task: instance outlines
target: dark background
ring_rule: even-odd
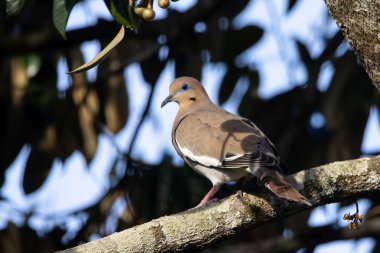
[[[94,40],[100,41],[103,48],[119,30],[117,22],[100,19],[96,24],[68,31],[66,41],[55,30],[51,18],[52,1],[26,1],[21,12],[5,17],[5,2],[1,3],[0,40],[0,184],[3,188],[0,203],[0,252],[50,252],[71,247],[147,221],[193,207],[209,189],[211,183],[180,163],[174,152],[167,149],[170,139],[162,139],[162,156],[158,153],[156,159],[144,159],[144,155],[134,150],[136,146],[149,148],[150,144],[140,133],[147,119],[156,122],[152,113],[154,93],[166,94],[168,85],[159,85],[160,74],[169,64],[174,76],[189,75],[205,81],[204,66],[222,63],[225,74],[221,74],[221,81],[209,91],[219,104],[228,108],[227,101],[239,114],[252,120],[268,135],[278,148],[281,158],[292,173],[334,161],[346,160],[377,153],[363,154],[362,145],[363,137],[370,113],[378,113],[379,97],[366,73],[338,30],[330,28],[334,22],[327,11],[320,18],[327,27],[320,27],[307,42],[281,30],[284,18],[303,12],[306,0],[291,1],[268,1],[267,14],[273,22],[270,29],[259,24],[252,24],[239,27],[234,20],[248,5],[262,0],[240,1],[200,1],[182,13],[170,9],[167,16],[154,22],[143,22],[137,34],[128,31],[125,39],[96,70],[94,78],[89,78],[84,74],[73,75],[65,89],[57,86],[62,71],[57,68],[59,60],[67,63],[69,70],[84,63],[82,43]],[[101,135],[114,144],[110,170],[105,175],[101,193],[80,207],[72,207],[69,211],[53,213],[41,217],[41,207],[32,198],[49,180],[50,189],[62,184],[59,178],[50,179],[54,162],[64,163],[74,155],[80,155],[85,163],[79,166],[90,168],[99,146]],[[339,236],[325,237],[340,231],[341,226],[337,219],[326,218],[323,226],[311,226],[308,222],[311,210],[251,231],[247,231],[206,250],[206,252],[248,252],[292,252],[302,248],[304,252],[313,252],[318,243],[339,240]],[[131,106],[132,96],[136,96],[137,76],[125,77],[125,70],[132,64],[138,64],[149,91],[139,109]],[[242,60],[242,56],[253,57],[247,50],[263,43],[274,43],[266,38],[273,35],[280,57],[267,56],[260,62]],[[284,76],[281,72],[285,69],[285,87],[270,95],[261,92],[268,74],[263,71],[264,64],[272,64],[272,75]],[[25,164],[19,172],[21,180],[18,185],[9,186],[5,182],[11,182],[12,166],[21,150],[26,148],[28,156],[24,154]],[[119,147],[114,137],[126,126],[130,126],[128,144]],[[21,204],[13,199],[13,192],[4,190],[6,185],[10,190],[19,187],[28,204]],[[275,242],[300,237],[301,244],[290,248]],[[379,209],[379,199],[374,196],[363,196],[373,210]],[[132,128],[128,123],[136,109],[141,112]],[[326,77],[326,67],[331,73],[331,78],[321,89],[320,80]],[[298,78],[293,72],[301,67],[304,78]],[[338,210],[352,204],[350,200],[339,204]],[[375,235],[375,245],[372,252],[379,252],[380,246]],[[161,116],[170,122],[175,115],[167,116],[164,109]],[[231,190],[226,186],[219,196],[224,197]],[[76,201],[70,197],[56,201],[71,203]],[[283,6],[281,15],[276,14],[277,5]],[[313,50],[313,41],[319,41],[318,50]],[[77,195],[82,196],[87,191],[85,187]],[[282,68],[276,70],[280,61]],[[372,217],[379,214],[372,211]]]

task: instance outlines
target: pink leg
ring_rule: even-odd
[[[196,207],[199,207],[203,205],[209,201],[210,200],[211,200],[214,195],[218,192],[221,187],[221,184],[219,183],[214,185],[213,186],[210,190],[204,197],[201,201]]]

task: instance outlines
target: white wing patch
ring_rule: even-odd
[[[244,156],[244,154],[241,154],[237,155],[229,157],[224,158],[225,161],[232,161],[237,159],[243,156]]]
[[[212,157],[201,155],[195,155],[192,151],[185,147],[183,147],[179,145],[177,139],[176,141],[178,146],[182,154],[192,160],[196,162],[205,166],[220,167],[222,164],[219,160]]]

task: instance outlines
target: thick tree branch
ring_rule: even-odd
[[[362,61],[366,70],[379,92],[380,92],[380,21],[379,17],[380,9],[380,2],[372,0],[363,0],[359,1],[353,0],[348,1],[346,0],[325,0],[327,6],[331,14],[355,52]]]
[[[203,207],[172,215],[163,217],[92,242],[88,243],[61,252],[63,253],[82,252],[112,252],[116,253],[123,252],[175,252],[192,248],[201,248],[223,238],[234,235],[237,231],[257,227],[273,221],[308,209],[308,207],[278,199],[274,195],[263,190],[254,196],[250,194],[234,195],[216,202],[210,203]],[[323,205],[327,203],[336,202],[346,198],[368,193],[380,191],[380,156],[366,158],[334,163],[314,168],[289,176],[288,179],[296,185],[311,201],[316,206]]]
[[[343,240],[358,239],[368,237],[380,237],[380,218],[374,218],[360,226],[360,229],[336,228],[336,225],[330,225],[312,228],[308,231],[292,238],[285,238],[281,236],[276,237],[265,240],[260,240],[232,245],[227,247],[221,247],[220,250],[214,249],[210,252],[219,253],[243,253],[247,252],[254,253],[265,253],[269,252],[274,253],[291,253],[304,248],[312,248],[318,245],[339,240]],[[204,253],[209,253],[206,249]]]

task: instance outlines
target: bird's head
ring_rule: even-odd
[[[185,106],[196,103],[199,103],[205,101],[209,101],[209,98],[204,88],[200,82],[196,79],[191,77],[181,77],[176,79],[170,84],[169,91],[169,96],[161,103],[161,108],[170,102],[177,102],[180,107]]]

